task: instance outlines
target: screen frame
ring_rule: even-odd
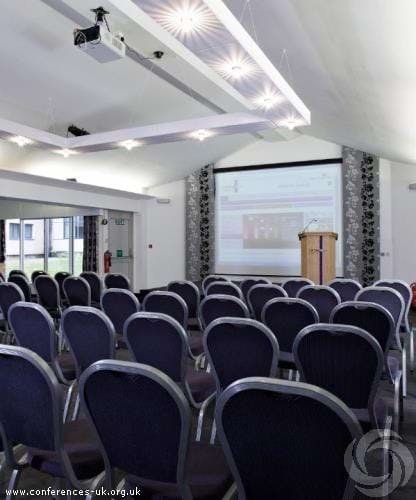
[[[289,162],[284,162],[268,164],[252,165],[244,166],[226,167],[222,168],[218,167],[213,169],[214,178],[215,180],[215,174],[230,172],[271,169],[282,168],[308,166],[324,165],[335,164],[339,164],[343,165],[343,158],[326,158],[328,159],[316,160],[308,160]],[[255,276],[269,278],[298,278],[302,276],[300,275],[255,274],[231,273],[219,274],[221,273],[212,273],[212,275],[219,275],[245,277],[250,277]],[[343,177],[341,174],[341,197],[343,193]],[[214,181],[214,198],[216,195],[216,184]],[[342,231],[344,231],[344,222],[342,219]],[[336,276],[336,278],[342,278],[344,274],[341,276]],[[343,198],[340,203],[343,205]]]

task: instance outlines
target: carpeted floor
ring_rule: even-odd
[[[416,374],[409,374],[408,381],[408,396],[405,402],[405,420],[400,434],[404,444],[408,447],[416,462]],[[27,489],[34,488],[46,488],[54,483],[49,477],[32,470],[27,470],[23,474],[18,487]],[[416,496],[416,473],[405,486],[394,491],[390,498],[393,500],[415,500]],[[393,393],[392,386],[383,380],[379,395],[392,404],[392,399]],[[1,478],[0,487],[0,498],[4,498],[4,488],[6,488],[8,476],[3,473]],[[208,420],[204,429],[203,440],[209,440],[210,423]],[[125,360],[129,359],[128,351],[118,350],[118,357]],[[193,436],[195,436],[196,426],[196,419],[197,413],[194,411],[194,423]],[[35,497],[47,499],[52,497]],[[29,498],[20,496],[19,498]]]

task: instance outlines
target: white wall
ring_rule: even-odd
[[[225,168],[237,166],[243,166],[267,164],[336,158],[342,157],[342,146],[305,135],[300,135],[292,140],[284,142],[269,142],[261,140],[249,145],[222,159],[215,164],[215,168]]]
[[[386,162],[390,164],[390,194],[386,188],[381,190],[381,235],[385,245],[381,250],[385,252],[389,250],[386,240],[390,224],[391,236],[391,254],[390,258],[391,263],[384,267],[384,278],[392,277],[405,280],[410,283],[416,280],[416,226],[414,222],[414,216],[416,212],[416,191],[409,190],[409,184],[416,182],[416,165],[403,164],[391,162]],[[382,271],[384,263],[388,258],[382,256]],[[382,165],[382,172],[388,167]],[[391,276],[387,275],[388,271],[391,271]],[[389,193],[391,198],[388,198]]]
[[[185,228],[185,179],[149,189],[148,194],[159,198],[171,199],[169,204],[159,204],[156,199],[145,202],[147,218],[146,222],[147,244],[146,254],[147,266],[147,274],[146,278],[147,288],[152,288],[164,286],[171,280],[185,279],[185,241],[186,237]]]

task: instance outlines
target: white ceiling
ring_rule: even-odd
[[[301,131],[331,141],[356,147],[396,161],[415,162],[416,158],[413,118],[416,105],[416,66],[411,55],[416,44],[414,25],[416,3],[412,0],[251,0],[242,19],[242,23],[275,65],[279,69],[312,112],[312,125]],[[0,117],[62,134],[71,122],[92,132],[213,115],[213,111],[193,98],[192,91],[196,91],[227,112],[244,111],[243,105],[209,81],[123,15],[111,8],[110,22],[114,31],[122,30],[129,43],[146,55],[159,48],[167,52],[166,58],[157,64],[190,87],[188,95],[129,59],[101,65],[72,46],[73,22],[39,0],[17,0],[2,3],[2,27],[0,34]],[[188,142],[151,146],[129,152],[115,151],[88,154],[66,160],[47,153],[22,151],[4,142],[0,142],[0,166],[59,178],[78,177],[84,181],[126,189],[126,181],[133,191],[180,177],[202,165],[219,159],[255,140],[250,134],[213,138],[203,143]],[[102,4],[109,7],[110,1],[56,0],[91,18],[88,9]],[[228,6],[239,19],[248,0],[226,0]],[[283,48],[287,51],[290,67],[280,64]]]

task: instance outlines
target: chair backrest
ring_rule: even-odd
[[[97,361],[105,359],[113,359],[115,356],[115,335],[114,328],[108,317],[101,311],[95,308],[80,306],[73,306],[65,310],[62,316],[61,326],[63,334],[75,359],[77,375],[78,380],[84,370]]]
[[[32,272],[31,277],[31,282],[34,283],[37,277],[43,275],[47,275],[48,273],[46,271],[42,270],[36,270]]]
[[[328,392],[303,383],[252,377],[235,382],[222,393],[217,403],[215,413],[218,435],[237,485],[239,500],[263,500],[271,498],[290,500],[316,500],[352,498],[355,486],[344,464],[344,455],[350,443],[362,437],[362,430],[355,416],[344,403]]]
[[[5,280],[5,279],[4,275],[0,272],[0,282],[4,282]]]
[[[341,300],[337,292],[328,286],[308,285],[298,291],[297,297],[307,301],[313,305],[318,313],[320,322],[326,323],[328,322],[332,311],[341,301]]]
[[[155,291],[148,294],[144,299],[142,307],[144,312],[153,312],[165,314],[175,319],[185,329],[187,329],[188,321],[188,310],[185,301],[178,294],[171,292]]]
[[[379,343],[385,356],[389,348],[394,337],[395,331],[395,327],[393,318],[389,311],[384,307],[376,303],[368,302],[349,301],[340,304],[333,309],[330,319],[331,323],[356,326],[370,333]]]
[[[216,319],[225,317],[244,318],[249,318],[250,314],[246,304],[239,298],[229,295],[211,295],[204,298],[200,304],[199,317],[202,328],[205,329],[210,323]]]
[[[255,319],[261,321],[261,316],[263,309],[264,305],[270,300],[277,298],[288,297],[287,292],[280,286],[272,284],[258,284],[251,287],[248,293],[247,299],[247,303],[249,307],[251,312]]]
[[[35,278],[34,285],[36,292],[38,296],[39,303],[44,307],[49,310],[56,310],[60,308],[60,292],[59,285],[55,279],[48,275],[40,275]]]
[[[279,344],[281,355],[289,354],[292,360],[293,347],[293,343],[298,333],[307,326],[318,323],[319,319],[318,314],[314,307],[309,303],[301,299],[291,298],[277,298],[269,301],[264,307],[262,314],[262,321],[273,333]]]
[[[90,287],[88,283],[84,278],[75,276],[70,276],[64,280],[63,287],[64,291],[67,301],[70,306],[84,306],[89,307],[91,304],[91,292]]]
[[[250,290],[253,286],[261,284],[270,285],[271,281],[265,278],[248,278],[244,280],[240,283],[240,287],[243,295],[244,300],[247,302],[248,294]]]
[[[340,296],[341,302],[352,301],[354,300],[356,295],[358,291],[362,289],[362,285],[357,281],[352,279],[337,278],[328,283],[328,286],[335,290]]]
[[[287,280],[282,284],[282,288],[287,292],[288,296],[292,298],[296,298],[298,293],[300,289],[308,285],[314,285],[314,283],[310,280],[306,278],[292,278]]]
[[[374,399],[377,391],[384,365],[384,358],[382,350],[376,339],[363,329],[351,325],[325,324],[321,323],[304,328],[296,338],[293,347],[295,360],[303,382],[313,384],[330,392],[343,401],[349,408],[357,410],[368,409],[372,415]]]
[[[65,298],[65,294],[63,288],[63,283],[66,278],[71,276],[71,273],[63,271],[59,271],[61,272],[57,272],[54,277],[57,282],[59,286],[61,298]]]
[[[123,275],[124,274],[108,273],[104,278],[104,284],[107,289],[115,288],[122,289],[131,290],[130,281],[127,276]]]
[[[397,347],[401,347],[400,332],[400,326],[402,321],[405,308],[405,304],[400,293],[390,287],[372,286],[374,287],[367,287],[358,292],[355,300],[357,301],[372,302],[380,305],[386,308],[390,313],[392,315],[395,326],[395,340]]]
[[[242,300],[244,300],[242,292],[240,288],[235,284],[229,281],[228,282],[222,281],[217,282],[213,282],[209,284],[206,288],[205,296],[214,295],[228,295],[236,297]]]
[[[136,296],[128,290],[112,288],[104,291],[101,298],[101,306],[106,315],[109,317],[117,334],[123,334],[123,328],[126,320],[132,315],[140,310],[140,304]]]
[[[57,355],[58,344],[53,321],[48,312],[39,304],[24,302],[17,302],[10,307],[9,312],[9,323],[19,346],[29,349],[35,353],[48,363],[52,363],[55,359]]]
[[[14,269],[9,272],[9,277],[13,275],[21,275],[25,277],[28,281],[28,277],[26,273],[22,270]]]
[[[192,319],[196,318],[198,313],[200,301],[200,293],[198,288],[193,282],[189,281],[173,281],[168,284],[167,290],[175,293],[182,297],[186,304],[188,308],[188,318]]]
[[[103,285],[102,287],[102,281],[98,274],[94,272],[83,272],[79,275],[86,280],[90,286],[91,292],[91,301],[95,303],[100,303],[101,299]]]
[[[18,274],[13,274],[15,275],[9,275],[9,277],[8,281],[15,284],[20,288],[23,293],[25,300],[25,301],[30,302],[31,300],[32,291],[31,290],[31,286],[28,280],[22,275]]]
[[[275,377],[279,358],[279,347],[276,339],[272,332],[264,325],[256,320],[245,318],[226,318],[215,319],[205,330],[203,339],[204,343],[204,350],[207,354],[216,381],[217,395],[234,381],[251,376]]]
[[[186,367],[186,362],[188,350],[187,334],[181,325],[173,318],[165,314],[144,312],[138,312],[129,317],[124,326],[124,337],[133,358],[136,362],[151,366],[159,370],[164,373],[177,383],[183,383],[185,379]]]
[[[221,281],[227,282],[230,280],[229,279],[223,276],[209,275],[205,277],[202,282],[202,290],[205,296],[206,292],[206,289],[211,283]]]
[[[412,291],[408,283],[402,280],[379,280],[374,283],[374,286],[391,288],[397,291],[403,297],[405,307],[402,319],[402,322],[404,322],[408,330],[410,329],[409,318],[409,314],[412,301]]]
[[[24,302],[25,298],[21,290],[15,283],[7,282],[2,282],[0,285],[0,309],[2,313],[5,320],[7,321],[8,317],[8,312],[11,305],[17,302]]]
[[[184,487],[185,469],[191,421],[190,408],[182,391],[170,378],[155,368],[141,364],[119,361],[101,361],[94,364],[83,373],[80,383],[80,395],[83,409],[88,419],[94,428],[103,453],[107,478],[113,468],[117,468],[129,474],[150,480],[177,484],[180,491],[179,498],[190,498],[190,492]],[[122,415],[122,425],[120,425],[120,415]]]
[[[62,441],[62,407],[63,397],[62,390],[52,370],[46,362],[34,352],[19,346],[0,345],[0,385],[2,389],[2,399],[8,403],[0,405],[0,432],[3,436],[3,443],[12,456],[11,447],[17,444],[52,451],[58,448],[57,443]]]

